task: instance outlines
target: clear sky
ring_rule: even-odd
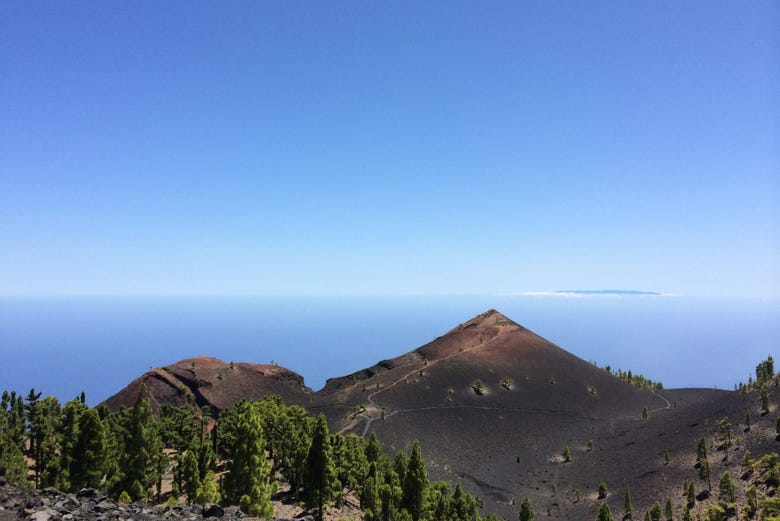
[[[324,1],[266,2],[0,2],[0,294],[466,294],[568,289],[640,289],[687,295],[780,296],[780,3],[775,1],[515,2]]]

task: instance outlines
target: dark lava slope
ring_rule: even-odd
[[[391,451],[406,448],[414,438],[421,441],[433,478],[462,482],[466,488],[483,498],[486,510],[497,512],[509,519],[516,518],[521,499],[528,495],[538,514],[558,519],[595,519],[600,501],[607,501],[615,514],[623,515],[623,492],[630,487],[636,511],[642,513],[655,502],[672,498],[676,513],[682,515],[682,487],[685,480],[697,480],[698,492],[704,489],[694,468],[696,440],[702,435],[714,444],[719,418],[728,417],[740,439],[741,447],[719,452],[713,444],[713,482],[749,447],[756,454],[778,449],[774,436],[774,404],[769,415],[761,416],[757,391],[745,394],[707,389],[649,391],[638,389],[564,350],[492,310],[462,324],[438,339],[406,354],[342,378],[332,379],[318,394],[312,408],[327,413],[333,429],[365,436],[373,430]],[[741,424],[747,410],[752,410],[755,426],[747,433]],[[612,492],[605,498],[598,498],[598,485],[603,480]],[[569,447],[571,462],[563,462],[563,447]],[[772,388],[772,404],[779,390]]]

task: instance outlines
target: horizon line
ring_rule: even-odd
[[[613,290],[533,290],[502,292],[489,291],[483,292],[435,292],[383,293],[379,292],[311,293],[215,292],[72,292],[50,293],[0,293],[0,299],[76,299],[125,298],[129,299],[156,298],[278,298],[309,298],[313,299],[328,298],[463,298],[471,297],[520,298],[620,298],[679,298],[779,300],[780,295],[710,295],[611,289]]]

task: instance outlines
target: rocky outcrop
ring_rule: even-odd
[[[92,489],[83,489],[77,493],[65,493],[52,488],[41,490],[26,488],[6,483],[5,478],[0,477],[0,521],[7,521],[23,519],[31,521],[75,521],[79,520],[98,521],[154,521],[169,520],[196,521],[204,519],[238,520],[245,517],[238,507],[222,507],[218,505],[154,505],[138,502],[127,505],[118,503],[103,493]],[[275,518],[279,521],[291,521],[284,518]]]

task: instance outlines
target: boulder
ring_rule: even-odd
[[[94,511],[100,513],[105,513],[111,511],[116,510],[118,506],[117,503],[109,499],[105,499],[99,503],[94,507]]]
[[[55,502],[53,506],[55,510],[61,514],[67,514],[80,509],[80,503],[69,497],[66,497]]]
[[[23,507],[28,510],[37,508],[42,507],[44,503],[43,499],[39,496],[35,495],[35,496],[28,497]]]
[[[229,506],[224,508],[224,517],[235,519],[239,519],[244,517],[244,515],[240,508],[236,506]]]
[[[94,497],[98,494],[97,493],[94,488],[83,488],[75,495],[79,498],[90,498]]]
[[[28,517],[29,520],[34,521],[49,521],[53,519],[59,519],[59,514],[55,511],[49,508],[44,509],[36,511]]]
[[[207,507],[204,507],[202,511],[202,518],[221,517],[225,516],[225,511],[220,505],[212,504]]]

